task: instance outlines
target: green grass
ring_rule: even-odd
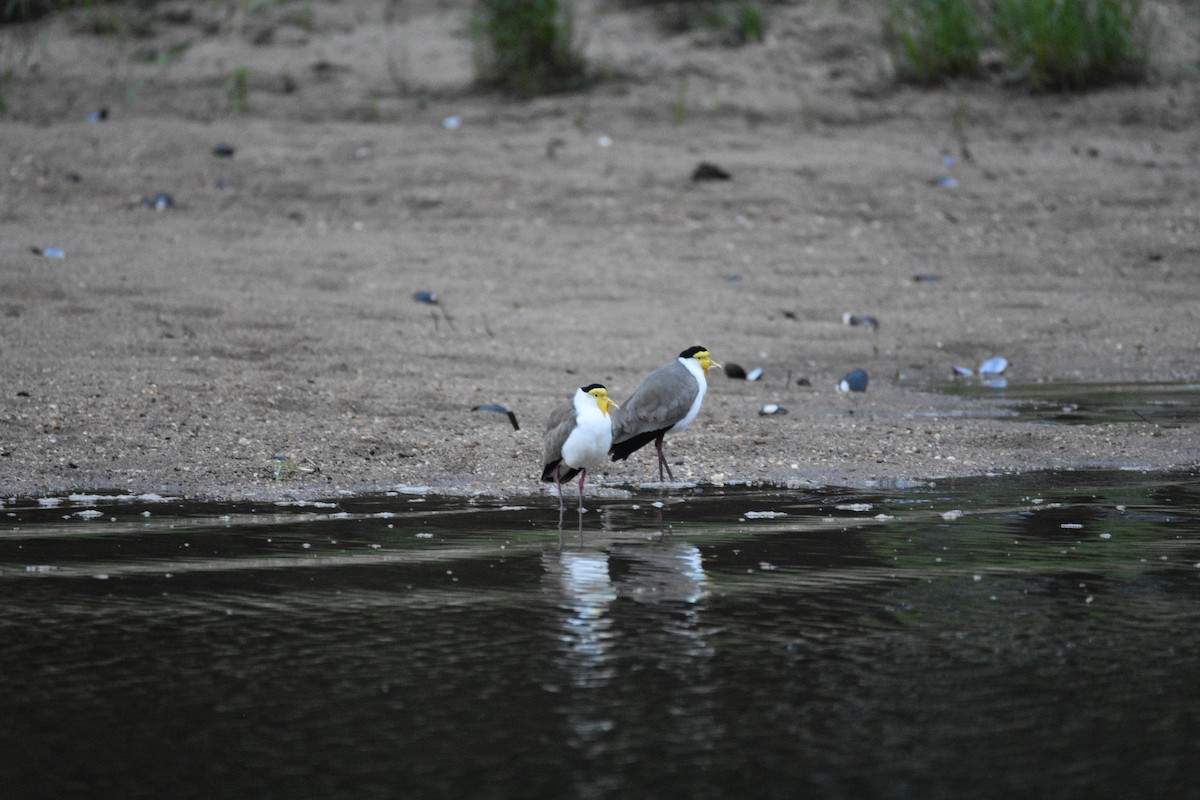
[[[1036,90],[1081,90],[1125,80],[1140,80],[1146,76],[1152,32],[1148,19],[1142,14],[1138,0],[995,0],[989,5],[981,5],[979,0],[891,0],[885,23],[885,36],[897,57],[899,78],[917,83],[934,84],[979,73],[982,49],[995,46],[1002,58],[1005,75]]]
[[[884,34],[900,57],[899,68],[902,78],[916,83],[931,84],[954,78],[973,75],[978,72],[983,35],[983,22],[976,0],[892,0]]]
[[[677,91],[676,98],[671,107],[671,116],[673,124],[677,125],[681,125],[686,121],[688,112],[688,77],[686,73],[680,77]]]
[[[1012,69],[1034,89],[1080,90],[1126,80],[1137,80],[1145,75],[1149,53],[1149,32],[1136,0],[997,0],[993,24],[996,40]]]
[[[7,91],[13,80],[14,72],[11,67],[0,74],[0,117],[6,116],[8,112],[9,108],[6,96]]]
[[[664,3],[653,0],[626,0],[626,6],[657,6],[660,27],[665,31],[673,34],[698,33],[712,37],[724,44],[737,46],[764,41],[768,27],[768,16],[763,3],[756,0],[684,0]]]
[[[134,61],[147,64],[151,64],[166,67],[178,61],[192,45],[192,40],[188,39],[175,45],[164,48],[148,48],[136,51],[131,57]]]
[[[249,69],[244,66],[235,66],[225,81],[224,86],[228,108],[232,111],[240,113],[250,110],[250,105],[248,100],[249,82]]]
[[[754,2],[738,2],[734,8],[731,28],[731,32],[736,42],[740,44],[746,44],[756,42],[761,42],[765,39],[768,22],[765,12],[759,4]]]
[[[586,64],[574,41],[573,24],[569,8],[554,0],[477,0],[470,28],[476,49],[476,70],[481,83],[523,97],[582,88],[587,82]]]

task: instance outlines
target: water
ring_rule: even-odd
[[[0,509],[0,775],[3,797],[712,798],[731,797],[1200,797],[1200,477],[1180,474],[1064,473],[955,482],[898,492],[689,490],[592,503],[580,534],[573,509],[560,535],[555,501],[539,497],[513,506],[404,496],[346,500],[335,508],[213,507],[133,500]]]
[[[957,382],[942,384],[938,388],[946,393],[996,402],[1006,406],[1013,420],[1058,424],[1146,423],[1165,428],[1178,428],[1185,424],[1200,422],[1200,385],[1193,382],[1041,383],[1005,383],[1001,386],[990,386],[985,383]]]

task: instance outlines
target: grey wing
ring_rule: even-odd
[[[554,410],[549,418],[544,435],[544,447],[543,466],[548,465],[561,459],[562,448],[575,424],[575,411],[573,402],[569,401]]]
[[[656,369],[648,375],[614,415],[613,442],[622,441],[638,434],[668,428],[686,416],[698,392],[696,380],[684,366],[676,362]]]

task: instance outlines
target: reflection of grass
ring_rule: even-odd
[[[716,603],[728,608],[736,604],[756,614],[792,601],[804,605],[806,625],[822,619],[849,634],[923,629],[946,641],[982,643],[987,649],[1013,632],[1026,637],[1066,619],[1102,620],[1113,614],[1125,621],[1146,614],[1167,618],[1186,609],[1200,558],[1197,505],[1200,484],[1195,477],[1169,473],[1047,472],[992,479],[964,479],[881,495],[874,492],[785,506],[790,516],[740,525],[736,541],[729,537],[733,525],[717,521],[701,527],[674,525],[671,542],[693,541],[703,548],[706,583]],[[828,506],[847,501],[871,503],[866,513],[831,510]],[[964,516],[949,522],[940,513],[961,508]],[[895,519],[873,519],[878,512]],[[750,494],[738,506],[749,507]]]
[[[1077,588],[1080,573],[1099,577],[1095,581],[1126,581],[1161,569],[1191,570],[1199,540],[1179,533],[1195,530],[1197,515],[1185,509],[1200,487],[1195,481],[1172,476],[1138,475],[1118,484],[1103,474],[1075,473],[1060,475],[1030,475],[1011,480],[950,482],[928,493],[929,506],[879,506],[901,519],[876,527],[863,539],[867,547],[901,574],[937,582],[995,584],[1005,580],[1022,587]],[[947,523],[936,513],[958,507],[966,512],[962,518]],[[1048,485],[1056,476],[1063,484]]]

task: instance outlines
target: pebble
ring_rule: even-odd
[[[859,369],[848,373],[838,384],[836,389],[840,392],[865,392],[868,384],[868,375],[864,370]]]
[[[994,356],[985,360],[980,366],[978,370],[981,376],[988,375],[998,375],[1004,372],[1008,368],[1009,363],[1005,358],[998,356]]]
[[[164,192],[159,192],[153,196],[143,198],[141,202],[141,207],[151,208],[161,211],[173,207],[174,203],[173,197],[169,194]]]
[[[710,162],[700,162],[695,168],[691,176],[692,180],[697,182],[704,181],[723,181],[730,180],[732,176],[729,172],[717,165]]]
[[[842,319],[844,324],[850,326],[863,326],[875,328],[877,329],[879,324],[877,318],[870,316],[859,316],[849,312],[844,312]]]

